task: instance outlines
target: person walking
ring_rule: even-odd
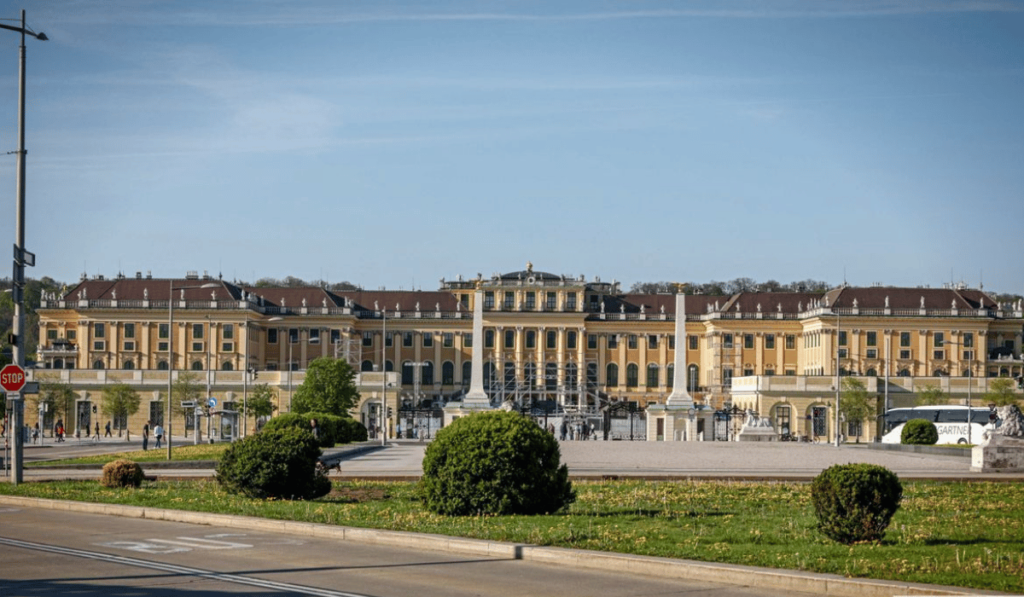
[[[111,428],[111,421],[108,420],[105,426],[105,433],[104,437],[112,437]]]
[[[37,443],[39,436],[40,428],[38,422],[37,422],[34,427],[32,433],[32,443],[35,444]]]
[[[64,426],[62,420],[58,420],[56,427],[57,439],[58,442],[64,442],[65,440],[64,435],[65,437],[65,431]]]
[[[150,423],[148,420],[143,427],[142,447],[143,451],[148,450],[148,446],[150,427]]]
[[[97,421],[95,425],[94,433],[94,437],[97,442],[100,438],[100,427],[98,421]]]
[[[159,449],[161,446],[161,442],[164,434],[164,430],[161,424],[157,424],[154,428],[153,432],[155,437],[155,448]]]

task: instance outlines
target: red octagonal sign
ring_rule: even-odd
[[[26,379],[24,370],[19,366],[15,364],[7,364],[0,372],[0,385],[5,391],[13,393],[19,392],[26,385]]]

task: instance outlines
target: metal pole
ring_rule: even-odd
[[[173,418],[172,413],[172,388],[174,344],[173,335],[173,278],[169,283],[168,318],[168,386],[166,409],[167,429],[167,460],[172,460],[172,422]]]
[[[840,365],[840,318],[838,306],[835,307],[836,315],[837,330],[836,341],[836,403],[835,426],[836,430],[835,435],[835,446],[839,447],[841,443],[841,432],[840,409],[841,392]]]
[[[249,340],[248,313],[246,310],[245,317],[245,346],[244,357],[245,361],[243,367],[243,418],[242,435],[244,438],[247,434],[247,401],[248,379],[250,374],[249,359]]]
[[[387,432],[386,424],[387,394],[386,357],[385,343],[386,345],[386,307],[382,309],[382,332],[381,355],[382,385],[382,402],[380,416],[381,446],[385,446],[387,442],[386,436]]]
[[[212,407],[209,402],[212,397],[211,395],[212,357],[212,350],[213,334],[212,323],[208,314],[207,317],[208,322],[207,333],[207,360],[206,383],[206,393],[205,400],[207,408],[207,435],[209,443],[213,443],[212,429]]]

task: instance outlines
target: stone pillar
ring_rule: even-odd
[[[472,363],[470,388],[465,397],[463,405],[466,408],[490,408],[489,399],[484,390],[483,369],[483,350],[484,344],[483,321],[483,291],[478,289],[475,293],[474,305]]]
[[[694,402],[687,389],[686,327],[685,296],[680,288],[676,296],[675,309],[676,313],[673,388],[664,405],[652,405],[647,408],[648,441],[657,441],[656,427],[658,418],[664,418],[664,441],[697,441],[697,413],[689,414],[695,407]]]

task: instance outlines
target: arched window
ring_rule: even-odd
[[[973,375],[971,370],[970,369],[966,369],[962,371],[962,377],[972,377]]]
[[[876,377],[877,375],[877,370],[874,368],[870,368],[865,372],[866,376],[871,377]]]
[[[909,377],[910,373],[909,369],[903,368],[898,371],[897,374],[898,377]]]
[[[454,363],[447,361],[442,364],[442,385],[454,385],[454,374],[455,368]]]
[[[492,384],[496,383],[497,381],[495,378],[495,368],[493,362],[484,362],[483,375],[484,379],[483,380],[484,384],[489,387]]]
[[[587,365],[587,381],[588,385],[594,385],[598,383],[598,364],[595,362],[588,362]]]
[[[1009,369],[1006,367],[1001,367],[999,371],[999,376],[1002,377],[1009,377]]]
[[[467,385],[471,382],[472,372],[472,361],[465,361],[462,366],[462,384]]]
[[[699,366],[692,364],[687,367],[687,388],[689,392],[695,392],[699,384]]]
[[[221,371],[233,371],[234,369],[232,362],[228,361],[226,361],[222,363]]]
[[[933,371],[933,376],[937,377],[941,377],[946,375],[945,371],[941,369],[936,369],[938,370]]]
[[[606,367],[606,387],[618,387],[618,367],[616,363],[609,363]]]
[[[429,361],[425,361],[422,367],[422,371],[421,384],[426,385],[434,385],[434,367],[433,362]]]
[[[506,386],[511,383],[515,382],[515,363],[511,361],[505,361],[503,368],[503,380]]]
[[[201,361],[194,361],[191,366],[191,370],[196,371],[201,371],[204,369],[203,365]]]
[[[414,385],[414,375],[413,371],[414,369],[410,361],[404,361],[402,369],[402,382],[401,380],[402,385]]]
[[[157,370],[164,371],[168,370],[169,366],[167,361],[162,360],[157,363]]]
[[[659,379],[659,369],[658,365],[654,363],[651,363],[647,365],[646,388],[654,388],[658,387]]]
[[[393,372],[394,370],[394,363],[389,360],[385,362],[385,371],[388,372]]]
[[[557,390],[557,363],[545,363],[545,388],[548,390]]]
[[[52,368],[55,369],[63,369],[64,367],[64,362],[62,358],[54,358],[53,362],[52,363]]]
[[[665,380],[667,388],[674,388],[674,363],[669,363],[666,367],[666,380]]]
[[[527,384],[532,387],[538,387],[536,364],[531,361],[529,361],[524,364],[524,378]]]
[[[574,363],[569,362],[565,367],[565,386],[568,388],[575,388],[579,385],[578,378],[578,366]]]
[[[638,386],[638,381],[639,371],[638,367],[635,363],[631,363],[627,365],[626,376],[626,386],[631,388]]]
[[[360,367],[360,372],[371,372],[374,370],[372,361],[368,360],[362,360]]]
[[[132,360],[128,360],[123,363],[123,369],[128,370],[133,370],[134,368],[134,363]]]
[[[102,360],[94,360],[92,368],[95,369],[105,369],[104,364]]]

